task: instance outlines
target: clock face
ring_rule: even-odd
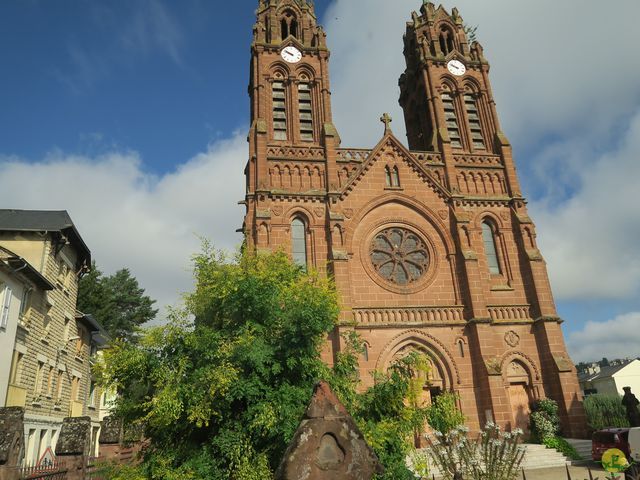
[[[296,47],[292,46],[286,46],[281,52],[281,56],[286,62],[291,63],[295,63],[299,62],[302,58],[302,54]]]
[[[462,76],[466,73],[466,69],[465,65],[461,62],[457,60],[451,60],[447,65],[448,70],[454,75],[458,76]]]

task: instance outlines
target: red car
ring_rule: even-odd
[[[595,432],[592,437],[592,459],[597,462],[601,461],[603,453],[612,448],[616,448],[622,451],[628,459],[630,455],[630,450],[628,441],[629,433],[629,428],[609,428]]]

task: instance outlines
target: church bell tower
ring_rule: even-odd
[[[540,398],[556,399],[566,434],[581,436],[585,421],[575,369],[568,356],[544,261],[536,241],[536,231],[520,189],[510,144],[501,129],[489,78],[489,66],[479,42],[470,42],[457,8],[450,12],[425,0],[407,24],[404,39],[405,70],[400,79],[400,104],[404,110],[407,144],[395,137],[385,113],[379,143],[367,148],[343,148],[332,120],[329,57],[324,30],[317,23],[313,3],[306,0],[259,0],[251,47],[249,159],[246,168],[246,213],[243,227],[247,248],[260,252],[283,249],[299,266],[331,275],[340,299],[340,314],[335,331],[330,334],[322,357],[330,364],[343,347],[340,333],[355,329],[364,343],[359,365],[363,386],[371,385],[373,371],[384,371],[408,353],[419,351],[430,360],[430,373],[424,384],[423,400],[428,403],[445,391],[455,392],[473,431],[491,420],[506,428],[528,428],[530,404]]]

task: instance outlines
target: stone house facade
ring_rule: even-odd
[[[90,252],[76,229],[67,212],[0,210],[0,248],[3,254],[1,267],[11,276],[18,278],[29,272],[31,278],[23,283],[25,290],[18,307],[19,315],[10,318],[13,344],[10,350],[10,372],[7,378],[6,393],[0,400],[7,407],[17,406],[25,408],[25,464],[35,464],[48,446],[54,449],[64,417],[88,416],[92,418],[96,440],[98,435],[99,393],[91,373],[91,359],[100,340],[96,335],[102,329],[92,317],[75,312],[79,276],[87,270],[91,263]]]
[[[324,30],[317,23],[313,5],[304,0],[260,0],[254,27],[249,88],[251,113],[249,160],[246,169],[246,214],[243,227],[247,244],[258,251],[287,250],[296,263],[329,274],[335,281],[341,300],[340,324],[329,337],[324,355],[329,364],[342,346],[342,332],[355,328],[363,339],[365,350],[360,362],[362,384],[370,385],[372,370],[385,370],[394,360],[414,350],[426,353],[432,365],[424,390],[425,403],[445,391],[455,391],[472,430],[492,419],[507,428],[527,428],[530,403],[545,396],[559,401],[565,435],[584,435],[582,399],[575,369],[567,353],[544,262],[536,241],[536,232],[520,188],[510,144],[501,129],[489,79],[489,66],[480,43],[469,44],[460,14],[426,2],[407,24],[404,53],[407,68],[400,78],[400,100],[407,128],[407,146],[393,135],[388,114],[380,119],[385,125],[381,141],[372,148],[343,148],[332,119],[329,57]]]

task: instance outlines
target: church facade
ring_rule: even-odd
[[[325,354],[328,363],[341,348],[341,332],[356,328],[366,348],[359,362],[364,385],[372,383],[371,371],[387,369],[396,359],[412,351],[424,352],[432,362],[428,380],[424,386],[424,400],[429,401],[444,391],[457,392],[470,427],[475,430],[489,420],[509,428],[527,428],[530,405],[535,399],[552,398],[558,402],[565,436],[584,436],[585,420],[576,372],[566,349],[547,274],[546,265],[537,246],[535,225],[529,217],[516,172],[511,145],[501,130],[489,79],[489,66],[480,43],[469,44],[460,14],[426,2],[407,24],[404,45],[406,69],[400,78],[400,102],[405,114],[407,145],[394,136],[388,115],[383,115],[384,130],[380,142],[372,148],[344,148],[332,120],[329,57],[325,33],[315,17],[313,5],[304,0],[260,0],[254,30],[249,91],[251,101],[250,156],[246,169],[246,213],[244,231],[247,244],[258,251],[286,250],[298,264],[325,272],[334,279],[341,301],[340,324],[329,338]]]

